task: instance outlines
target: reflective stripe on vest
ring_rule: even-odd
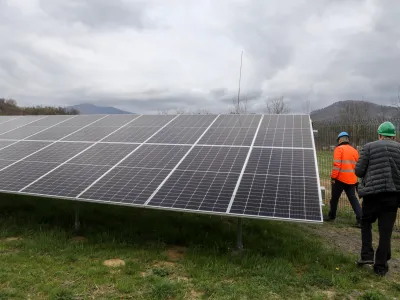
[[[352,164],[356,165],[356,161],[352,160],[334,160],[334,162],[346,164]]]
[[[345,170],[347,169],[341,169],[337,167],[333,167],[333,170],[336,170],[343,173],[354,173],[355,171],[356,170],[349,169]]]

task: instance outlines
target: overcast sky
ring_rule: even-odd
[[[250,111],[259,112],[265,110],[264,99],[283,95],[294,112],[306,112],[309,98],[312,111],[340,100],[361,99],[389,105],[397,95],[400,79],[400,1],[392,0],[147,0],[0,0],[0,97],[15,98],[21,106],[42,104],[67,105],[88,102],[100,105],[109,105],[139,113],[148,113],[174,108],[201,109],[225,113],[237,95],[241,50],[243,54],[241,98],[249,98]]]

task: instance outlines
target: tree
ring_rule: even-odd
[[[281,97],[271,98],[267,98],[265,101],[267,108],[268,115],[269,114],[288,114],[290,111],[289,106],[285,103],[284,98],[282,95]]]
[[[361,101],[347,101],[343,103],[343,106],[340,111],[340,119],[343,127],[340,131],[347,131],[351,135],[352,143],[356,146],[362,145],[365,141],[363,139],[364,132],[367,130],[366,122],[369,118],[369,107],[367,102]]]
[[[342,122],[343,123],[347,124],[360,123],[365,120],[369,118],[369,107],[367,102],[361,101],[345,101],[347,102],[343,102],[343,106],[340,110],[340,118]]]
[[[232,99],[232,105],[229,110],[230,114],[247,114],[248,110],[249,102],[247,95],[243,100],[239,100],[239,104],[237,101],[237,99]]]
[[[165,109],[158,109],[158,112],[156,112],[160,115],[168,115],[169,114],[169,110]]]
[[[79,111],[75,109],[71,109],[62,107],[43,106],[27,107],[22,107],[18,106],[16,101],[12,99],[8,99],[0,98],[0,115],[75,115],[79,114]]]
[[[396,117],[400,117],[400,86],[398,86],[396,98],[392,103],[393,106],[397,109],[396,116]]]
[[[190,110],[189,112],[186,108],[176,108],[175,110],[176,114],[190,114]]]

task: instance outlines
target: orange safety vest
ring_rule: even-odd
[[[341,144],[335,148],[334,153],[334,158],[333,167],[331,175],[331,179],[335,179],[347,184],[354,184],[358,181],[355,172],[355,167],[357,162],[359,158],[359,154],[358,151],[347,143]]]

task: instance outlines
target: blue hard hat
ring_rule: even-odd
[[[338,140],[342,137],[346,136],[349,137],[349,134],[346,132],[342,132],[338,135],[337,140]]]

